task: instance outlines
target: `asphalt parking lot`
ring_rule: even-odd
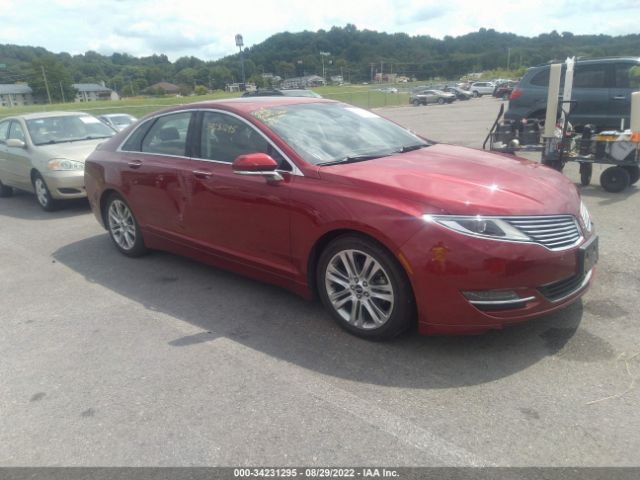
[[[595,166],[594,185],[580,188],[600,234],[600,261],[594,286],[581,301],[559,313],[501,331],[470,337],[421,337],[413,333],[386,343],[365,342],[342,331],[317,303],[309,303],[286,291],[160,251],[136,260],[118,254],[84,202],[76,202],[57,212],[43,213],[31,195],[19,194],[0,203],[0,466],[119,466],[362,465],[417,466],[467,465],[536,466],[637,466],[640,447],[640,314],[640,257],[636,243],[640,237],[640,196],[637,185],[620,194],[607,193],[596,183],[602,168]],[[480,147],[501,101],[485,97],[450,105],[380,109],[379,113],[437,141]],[[577,165],[568,165],[565,173],[577,183]]]

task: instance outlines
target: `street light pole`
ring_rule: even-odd
[[[240,51],[241,69],[242,83],[241,90],[245,90],[246,86],[245,74],[244,65],[243,52],[242,48],[244,44],[243,43],[243,38],[241,34],[237,34],[235,37],[235,42],[237,47],[238,46]]]

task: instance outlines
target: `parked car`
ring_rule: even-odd
[[[284,96],[305,97],[322,98],[322,96],[311,90],[305,89],[260,89],[250,92],[244,92],[242,96],[245,97],[273,96]]]
[[[508,100],[517,82],[512,81],[508,81],[503,83],[497,84],[494,90],[493,95],[494,97],[503,99],[504,100]]]
[[[492,82],[475,82],[471,84],[470,89],[474,97],[480,97],[484,95],[492,95],[495,87],[495,84]]]
[[[443,88],[443,91],[446,92],[451,93],[455,95],[456,99],[461,100],[467,100],[472,99],[473,95],[470,91],[464,90],[458,87],[448,86]]]
[[[631,93],[640,89],[640,78],[636,73],[640,68],[640,57],[616,57],[584,60],[578,60],[575,65],[572,92],[572,100],[576,102],[571,108],[569,119],[576,129],[588,124],[594,125],[597,131],[620,128],[621,118],[628,129],[631,105]],[[525,118],[545,119],[546,110],[550,65],[542,65],[528,69],[510,97],[508,110],[505,114],[506,119],[518,122]],[[561,85],[563,85],[565,67],[563,66]]]
[[[119,113],[114,114],[106,114],[98,116],[99,119],[109,126],[113,128],[119,132],[137,121],[137,118],[129,114]]]
[[[431,143],[370,111],[325,99],[268,97],[201,102],[157,112],[140,121],[131,131],[121,132],[94,151],[86,162],[85,181],[90,205],[98,221],[107,229],[116,249],[128,256],[142,255],[148,248],[171,251],[284,287],[310,299],[316,294],[341,327],[365,338],[390,338],[418,322],[420,333],[476,333],[530,319],[560,309],[581,297],[590,283],[597,254],[597,239],[588,213],[570,179],[539,163],[462,147]]]
[[[429,89],[420,89],[418,90],[414,90],[410,96],[410,103],[416,106],[421,105],[426,105],[430,103],[436,103],[440,104],[451,103],[456,100],[456,95],[441,90]]]
[[[0,121],[0,197],[12,196],[14,188],[34,193],[39,204],[45,210],[50,211],[56,209],[61,200],[86,197],[84,185],[84,160],[102,142],[115,134],[115,130],[103,123],[95,117],[81,112],[46,112],[9,117]]]
[[[385,93],[398,93],[398,89],[395,87],[384,87],[378,90],[382,92]]]

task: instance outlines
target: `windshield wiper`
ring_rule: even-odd
[[[316,165],[322,166],[326,166],[347,163],[354,163],[362,161],[370,160],[385,157],[390,155],[388,154],[367,154],[363,155],[358,155],[348,156],[340,159],[324,162],[319,163]]]
[[[432,145],[428,143],[420,143],[422,144],[417,144],[413,145],[405,146],[400,147],[396,152],[397,153],[405,153],[413,151],[430,146]]]
[[[73,142],[89,140],[107,138],[111,138],[110,136],[90,135],[88,135],[88,136],[80,138],[65,140],[67,142]]]

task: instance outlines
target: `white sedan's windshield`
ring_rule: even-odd
[[[286,142],[307,162],[318,165],[344,161],[358,157],[362,159],[379,157],[428,145],[425,141],[399,126],[369,111],[343,104],[327,103],[313,103],[263,108],[252,113],[255,117],[264,123]]]
[[[115,133],[114,130],[104,124],[95,117],[88,115],[67,115],[32,119],[26,121],[29,132],[32,140],[35,145],[42,145],[91,139],[112,137]]]

